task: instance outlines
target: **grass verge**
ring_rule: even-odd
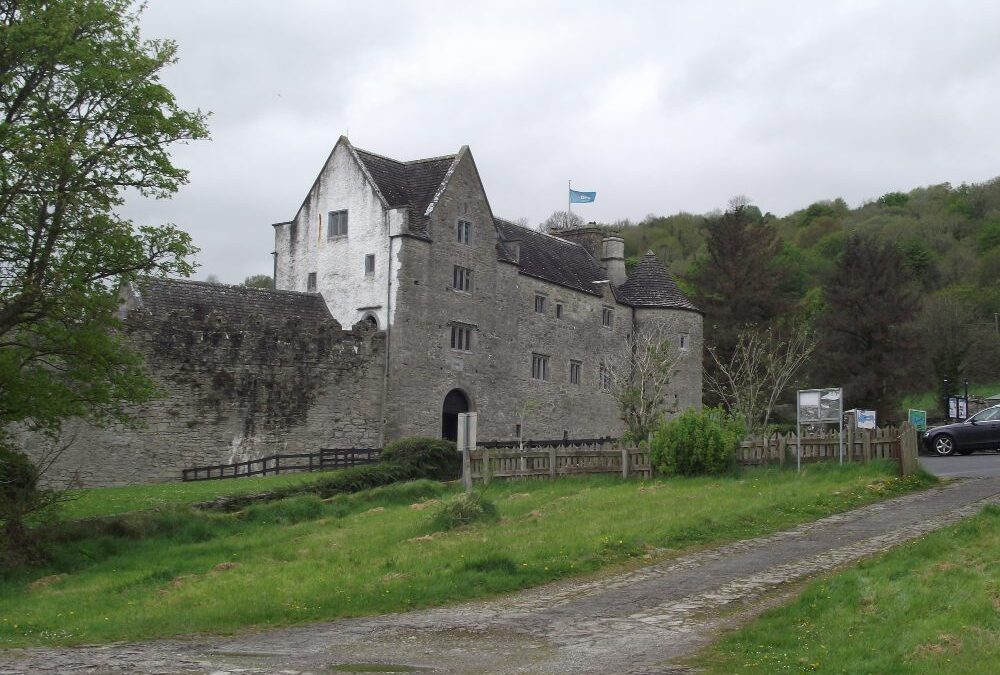
[[[699,658],[699,665],[709,673],[739,674],[798,672],[841,673],[934,673],[938,675],[996,672],[1000,659],[1000,506],[988,506],[978,515],[858,565],[853,569],[813,582],[796,601],[766,613],[751,624],[721,640]]]
[[[294,473],[284,475],[181,483],[168,483],[120,487],[71,490],[66,492],[66,499],[60,506],[60,515],[68,520],[115,515],[142,510],[147,510],[209,501],[216,497],[259,493],[290,486],[311,484],[329,476],[330,472]]]
[[[458,490],[429,480],[400,484],[325,500],[309,494],[251,507],[240,513],[203,513],[183,506],[129,514],[113,519],[70,523],[53,533],[52,561],[46,569],[12,572],[0,577],[0,647],[47,644],[74,644],[163,637],[198,631],[224,633],[251,626],[276,625],[405,610],[504,593],[636,559],[679,553],[704,545],[756,536],[925,486],[935,480],[925,474],[904,480],[895,478],[892,464],[814,465],[797,474],[769,469],[749,471],[738,477],[621,481],[612,477],[493,483],[482,495],[499,510],[499,518],[444,532],[432,523],[441,502]]]

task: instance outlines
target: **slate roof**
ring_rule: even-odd
[[[277,290],[270,290],[177,279],[146,278],[138,282],[138,298],[141,306],[155,316],[166,317],[173,311],[200,320],[212,313],[221,313],[225,318],[237,322],[259,314],[271,321],[279,321],[295,317],[318,322],[331,320],[331,315],[325,302],[319,294]]]
[[[618,299],[634,307],[649,307],[684,309],[701,312],[698,308],[684,296],[664,264],[659,261],[653,251],[648,251],[636,266],[626,282],[615,289]]]
[[[427,234],[427,220],[425,213],[455,160],[456,155],[402,162],[361,149],[353,148],[358,157],[362,162],[391,208],[410,207],[410,229],[418,233]]]
[[[501,239],[500,257],[513,262],[513,255],[501,244],[505,241],[520,241],[520,257],[519,264],[521,273],[598,296],[604,293],[600,282],[608,281],[606,272],[590,254],[581,245],[523,227],[499,218],[493,218]]]

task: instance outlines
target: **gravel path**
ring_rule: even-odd
[[[720,627],[746,620],[788,593],[789,584],[888,549],[977,512],[986,502],[1000,502],[1000,477],[965,480],[832,516],[769,536],[739,542],[655,564],[628,573],[587,581],[566,581],[486,602],[467,603],[445,608],[250,633],[231,638],[200,636],[185,640],[72,648],[0,651],[0,675],[36,673],[125,673],[245,675],[354,672],[346,664],[363,664],[364,672],[501,673],[673,673],[686,670],[671,664],[686,657],[708,642]]]

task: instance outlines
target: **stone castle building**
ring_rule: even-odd
[[[166,397],[140,408],[141,428],[102,430],[79,428],[56,473],[75,474],[84,485],[179,480],[182,468],[244,460],[276,452],[312,451],[324,447],[372,447],[409,434],[454,438],[458,412],[478,411],[480,440],[615,436],[623,431],[618,411],[608,389],[604,357],[622,352],[628,333],[656,330],[670,338],[684,357],[666,398],[677,409],[701,405],[702,315],[678,288],[665,267],[649,252],[626,277],[623,240],[592,226],[544,234],[494,217],[471,152],[464,146],[456,155],[403,162],[358,149],[341,136],[292,220],[275,224],[274,291],[177,280],[151,280],[123,294],[122,317]],[[97,461],[116,470],[86,469]]]

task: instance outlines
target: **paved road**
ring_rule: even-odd
[[[978,452],[967,456],[958,455],[946,457],[928,456],[919,458],[921,465],[930,472],[940,477],[1000,477],[1000,453],[988,453]]]
[[[308,625],[229,637],[197,636],[190,639],[72,649],[14,650],[0,653],[0,675],[40,673],[270,674],[351,672],[349,664],[382,664],[381,672],[400,672],[400,667],[435,673],[673,673],[686,671],[676,664],[710,641],[722,626],[738,624],[789,594],[794,583],[898,545],[978,511],[985,502],[1000,502],[1000,478],[966,479],[827,518],[766,537],[744,541],[654,564],[633,572],[591,580],[562,582],[492,601],[408,613]]]

